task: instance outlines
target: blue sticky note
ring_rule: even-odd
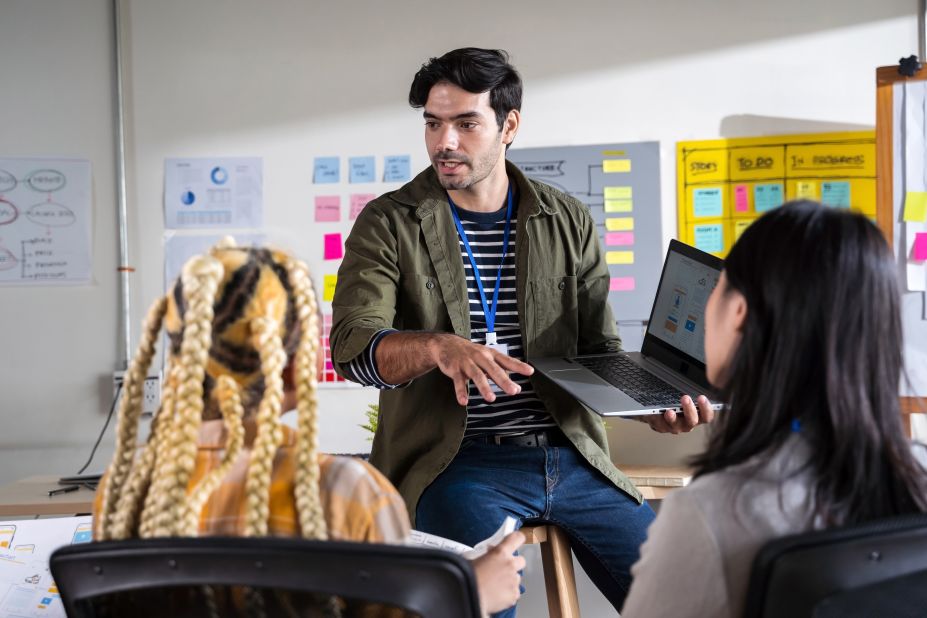
[[[375,157],[371,156],[363,157],[351,157],[349,160],[349,183],[362,183],[375,182]]]
[[[835,182],[831,181],[821,182],[821,203],[833,207],[846,208],[850,208],[850,183],[845,181]]]
[[[410,164],[410,155],[395,155],[384,157],[384,167],[383,182],[405,182],[409,181],[411,177]]]
[[[340,182],[340,161],[339,157],[316,157],[314,160],[314,166],[313,183],[320,184],[336,183]]]
[[[693,197],[694,213],[695,217],[721,217],[723,214],[723,206],[722,189],[718,187],[710,188],[696,188],[693,192]]]
[[[765,184],[756,184],[754,187],[754,205],[756,212],[765,212],[773,209],[783,204],[783,189],[781,183],[767,183]]]
[[[711,253],[721,253],[724,249],[724,241],[723,226],[720,224],[705,224],[694,226],[694,242],[695,246],[703,251]]]

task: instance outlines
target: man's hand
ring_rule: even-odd
[[[496,396],[489,382],[491,380],[508,395],[518,394],[522,388],[508,377],[509,371],[530,377],[534,370],[530,365],[506,355],[487,346],[477,344],[455,335],[446,334],[441,336],[436,336],[429,340],[427,349],[437,368],[453,380],[457,402],[466,407],[469,397],[468,381],[473,382],[486,402],[491,403],[495,400]]]
[[[677,434],[691,431],[697,425],[711,422],[714,417],[714,412],[708,399],[704,395],[700,395],[695,403],[689,395],[684,395],[681,400],[682,413],[678,414],[674,411],[666,410],[662,413],[639,417],[641,421],[649,424],[653,430],[662,433],[668,433]]]
[[[512,555],[526,541],[523,533],[517,531],[508,535],[496,546],[480,557],[474,560],[472,564],[476,578],[482,611],[487,614],[498,612],[513,606],[520,596],[520,572],[526,565],[524,557]]]

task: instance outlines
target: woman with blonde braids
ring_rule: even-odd
[[[382,474],[360,459],[318,454],[316,397],[319,323],[316,301],[306,266],[285,253],[261,248],[238,248],[227,243],[189,261],[167,298],[157,300],[150,311],[140,349],[126,378],[127,393],[119,412],[117,448],[96,500],[94,534],[98,540],[138,537],[213,535],[264,536],[300,536],[305,538],[400,543],[409,535],[409,520],[402,499]],[[518,532],[474,564],[485,610],[495,612],[516,602],[522,558],[511,555],[524,538]],[[162,323],[171,340],[162,403],[147,444],[136,457],[137,428],[142,398],[134,396],[148,370]],[[296,407],[298,420],[296,432],[279,421],[282,412]]]

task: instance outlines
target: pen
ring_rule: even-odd
[[[50,497],[59,494],[72,492],[77,490],[81,487],[78,485],[71,485],[53,489],[48,491],[48,496]]]

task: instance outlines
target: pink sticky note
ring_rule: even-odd
[[[634,232],[607,232],[605,235],[605,244],[609,246],[625,246],[634,244]]]
[[[749,212],[748,191],[746,185],[735,185],[735,211],[740,212]]]
[[[354,220],[369,201],[375,198],[375,194],[351,194],[350,219]]]
[[[633,291],[635,288],[635,277],[612,277],[610,280],[610,291]]]
[[[324,260],[330,260],[341,259],[343,256],[343,251],[342,238],[340,233],[324,234]]]
[[[920,261],[927,260],[927,233],[923,232],[918,232],[915,236],[913,251],[913,258]]]
[[[340,208],[341,200],[340,196],[315,196],[315,222],[335,222],[340,221]]]

